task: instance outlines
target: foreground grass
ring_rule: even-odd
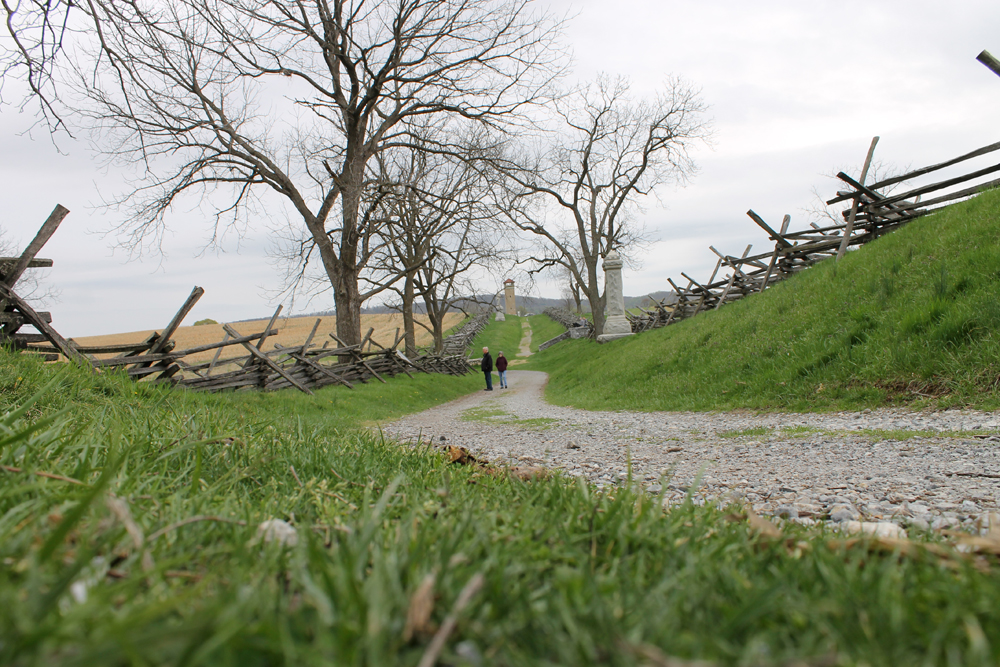
[[[1000,409],[1000,192],[994,191],[917,221],[846,256],[839,264],[824,262],[760,294],[674,325],[602,346],[586,340],[566,341],[532,358],[532,367],[551,372],[547,396],[556,403],[592,409],[697,410],[742,408],[803,410],[860,408],[883,405]]]
[[[653,498],[623,488],[607,492],[557,477],[528,483],[453,464],[432,449],[405,449],[351,428],[384,407],[350,404],[346,389],[331,388],[313,400],[293,393],[196,395],[67,370],[60,376],[32,361],[3,353],[0,363],[0,499],[0,665],[416,665],[464,591],[482,587],[459,612],[438,665],[665,665],[669,655],[731,665],[779,665],[796,658],[810,665],[994,665],[1000,655],[1000,582],[995,565],[955,555],[945,561],[921,549],[908,556],[810,538],[804,532],[769,541],[716,509],[689,504],[665,513]],[[261,541],[257,525],[275,517],[295,526],[297,545]],[[388,403],[413,385],[406,377],[372,387],[372,397]]]

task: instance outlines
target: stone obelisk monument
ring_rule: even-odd
[[[622,275],[622,269],[623,263],[617,251],[612,249],[606,255],[603,264],[605,275],[605,290],[606,300],[604,312],[605,316],[604,332],[596,338],[599,343],[603,343],[623,337],[632,335],[631,325],[625,316]]]

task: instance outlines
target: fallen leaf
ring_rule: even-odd
[[[447,452],[451,463],[457,463],[461,465],[478,464],[478,460],[465,448],[452,445],[447,445]]]
[[[546,468],[538,466],[514,466],[509,469],[511,474],[515,477],[524,481],[530,481],[534,479],[544,479],[549,476],[549,472]]]
[[[757,533],[767,538],[780,539],[783,533],[770,521],[756,514],[753,510],[748,508],[747,511],[747,520],[752,530]]]
[[[436,581],[436,572],[428,573],[412,596],[410,600],[403,632],[403,640],[408,642],[416,635],[432,635],[436,628],[431,621],[431,617],[434,607],[434,588]]]

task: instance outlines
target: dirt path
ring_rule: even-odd
[[[593,412],[551,405],[544,401],[545,372],[509,370],[509,389],[476,393],[384,426],[384,431],[404,441],[433,438],[437,443],[461,445],[491,461],[542,465],[591,480],[599,486],[624,483],[629,477],[672,502],[682,500],[693,485],[699,498],[742,497],[760,512],[782,513],[804,523],[839,512],[840,517],[893,520],[906,525],[942,527],[969,524],[997,508],[1000,497],[1000,414],[966,411],[919,413],[885,409],[860,413],[683,413]]]
[[[518,353],[518,357],[523,359],[532,355],[531,349],[532,331],[530,324],[527,318],[522,319],[522,338],[520,342]]]
[[[532,336],[532,330],[527,318],[521,320],[522,332],[522,336],[516,357],[509,361],[509,366],[515,366],[527,363],[527,358],[533,354],[530,348]]]

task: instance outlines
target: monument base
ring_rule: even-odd
[[[597,337],[597,342],[602,343],[632,335],[631,325],[628,320],[623,316],[619,315],[610,317],[606,321],[604,327],[604,333]]]
[[[504,321],[505,321],[505,316],[503,312],[501,312],[497,311],[495,317],[495,321],[499,322]]]
[[[634,335],[630,331],[629,333],[609,334],[604,334],[597,336],[597,343],[604,343],[621,338],[622,338]]]

